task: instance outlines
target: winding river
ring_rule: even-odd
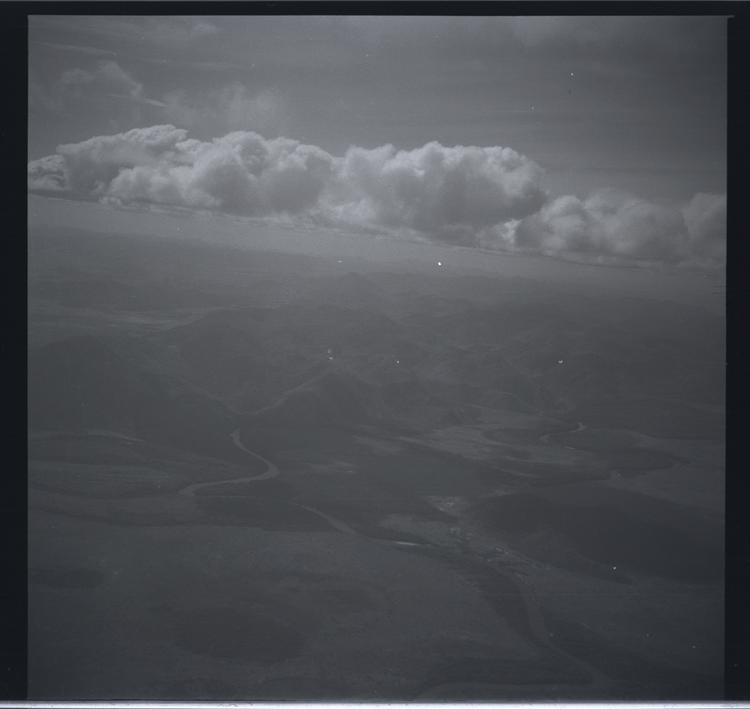
[[[235,429],[230,435],[233,444],[244,453],[265,464],[266,470],[260,474],[240,476],[238,477],[191,484],[179,490],[181,496],[195,497],[197,491],[215,486],[236,483],[246,483],[279,477],[281,471],[276,464],[266,458],[244,446],[239,429]],[[323,519],[333,528],[345,534],[354,535],[360,534],[344,522],[313,507],[296,503],[288,500],[289,505],[308,511]],[[230,497],[233,495],[212,495],[212,497]]]
[[[258,475],[244,476],[216,481],[197,483],[189,485],[178,491],[180,495],[193,497],[197,491],[217,485],[221,485],[229,483],[242,483],[269,479],[277,477],[280,473],[279,468],[272,462],[255,452],[250,450],[243,445],[240,438],[240,430],[236,429],[230,435],[234,445],[248,455],[260,461],[266,465],[266,470]]]

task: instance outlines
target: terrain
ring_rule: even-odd
[[[622,294],[582,278],[559,282],[512,274],[512,256],[500,275],[436,261],[427,246],[387,260],[322,248],[274,250],[264,239],[241,246],[173,236],[34,223],[29,230],[29,421],[30,697],[37,699],[555,699],[719,699],[722,689],[724,417],[724,321],[720,310],[648,293]]]

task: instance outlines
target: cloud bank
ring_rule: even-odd
[[[189,138],[186,130],[169,125],[158,125],[58,146],[56,154],[28,163],[29,190],[63,193],[80,198],[94,198],[124,205],[140,203],[215,210],[256,217],[289,215],[327,224],[369,231],[377,229],[450,243],[496,249],[547,254],[608,263],[657,262],[721,263],[725,257],[726,197],[699,193],[683,206],[659,205],[616,190],[601,190],[583,199],[575,196],[550,197],[541,186],[543,171],[534,161],[507,147],[444,146],[434,141],[414,150],[397,150],[392,144],[370,149],[351,146],[343,156],[333,156],[321,148],[286,138],[267,139],[254,132],[236,131],[207,142]]]
[[[496,244],[520,250],[556,255],[573,254],[599,261],[636,260],[674,262],[697,260],[719,260],[723,258],[726,225],[726,199],[722,196],[698,194],[683,208],[661,205],[637,198],[619,190],[606,189],[595,192],[584,200],[574,196],[564,196],[549,201],[538,212],[510,225],[502,225],[486,238],[489,246],[495,240]]]

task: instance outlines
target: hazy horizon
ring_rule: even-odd
[[[383,232],[444,243],[623,264],[687,263],[723,267],[726,223],[726,19],[719,17],[176,17],[35,17],[30,18],[29,187],[34,190],[126,204],[153,204],[305,222],[368,233]]]

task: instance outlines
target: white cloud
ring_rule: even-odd
[[[235,131],[209,142],[188,138],[187,130],[170,125],[158,125],[57,147],[57,154],[28,163],[29,189],[65,191],[83,197],[95,197],[123,204],[141,202],[221,211],[252,216],[290,215],[332,225],[353,227],[362,231],[383,230],[408,233],[443,242],[577,258],[595,262],[690,262],[721,263],[725,255],[726,197],[699,193],[683,207],[656,204],[617,190],[600,190],[583,199],[575,196],[549,198],[541,187],[542,169],[530,159],[506,147],[446,147],[434,142],[410,151],[397,151],[391,144],[372,149],[352,147],[341,157],[334,157],[319,147],[284,138],[267,139],[255,132]]]
[[[391,144],[374,149],[350,148],[341,162],[338,173],[338,213],[353,222],[362,221],[394,228],[408,228],[428,233],[447,241],[468,241],[479,228],[530,214],[542,206],[545,196],[540,184],[542,170],[537,164],[509,148],[461,146],[447,147],[433,142],[412,151],[397,151]]]
[[[153,126],[148,128],[134,129],[125,133],[109,136],[98,136],[79,143],[58,145],[57,152],[64,160],[69,176],[69,189],[75,193],[100,196],[106,193],[111,183],[122,170],[139,165],[156,165],[169,150],[174,150],[177,143],[186,137],[186,131],[169,126]]]
[[[27,170],[28,189],[40,191],[52,191],[63,192],[69,190],[69,177],[65,160],[62,155],[57,154],[29,162]]]
[[[721,220],[726,198],[699,194],[684,208],[663,205],[641,199],[618,190],[605,189],[595,192],[583,200],[575,196],[563,196],[549,201],[536,213],[514,223],[502,225],[482,235],[482,243],[489,247],[576,257],[584,260],[606,262],[681,262],[699,259],[716,261],[721,259],[721,248],[709,249],[707,244],[725,244],[725,224]]]
[[[118,135],[96,137],[80,143],[59,146],[57,155],[29,165],[34,185],[58,175],[61,167],[65,167],[68,190],[81,195],[92,195],[125,203],[141,201],[198,208],[213,208],[241,214],[262,215],[278,212],[299,213],[317,204],[321,193],[331,179],[334,159],[319,148],[283,138],[268,140],[253,132],[235,132],[207,143],[187,138],[187,131],[169,125],[132,130]]]

